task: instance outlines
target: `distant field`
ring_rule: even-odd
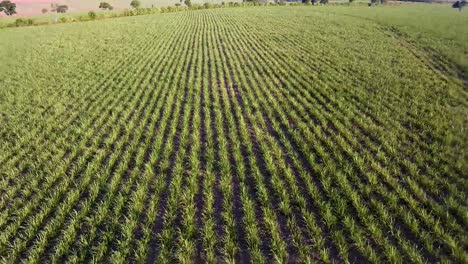
[[[395,7],[265,7],[231,8],[172,13],[0,30],[0,250],[2,263],[55,263],[168,263],[173,262],[300,263],[315,262],[338,263],[468,263],[468,174],[467,157],[468,95],[462,72],[466,62],[466,27],[445,28],[466,23],[467,15],[448,8],[436,9],[428,4]],[[453,46],[460,46],[460,60],[450,51]]]
[[[396,4],[383,7],[371,8],[364,8],[359,6],[351,7],[325,7],[313,10],[320,12],[326,12],[333,16],[340,15],[365,19],[370,23],[379,23],[397,29],[399,34],[403,34],[416,44],[424,49],[426,53],[432,54],[432,56],[441,56],[454,62],[460,69],[465,72],[465,79],[468,79],[468,12],[458,12],[458,10],[452,8],[450,4],[416,4],[406,3],[400,5]]]

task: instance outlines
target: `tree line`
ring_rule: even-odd
[[[0,13],[4,12],[7,16],[11,16],[15,14],[17,14],[16,7],[16,3],[12,2],[9,0],[5,0],[0,2]],[[50,12],[62,13],[66,13],[68,11],[69,7],[66,5],[62,5],[55,3],[51,3],[50,7]],[[100,2],[99,7],[100,9],[105,10],[113,10],[114,8],[112,5],[107,2]],[[130,6],[134,8],[138,8],[141,6],[141,2],[138,0],[132,0],[130,4]],[[42,13],[48,13],[49,11],[46,7],[41,10]],[[189,1],[191,0],[187,0],[185,1]]]
[[[11,16],[17,13],[16,8],[16,4],[8,0],[4,0],[0,2],[0,13],[4,12],[7,16]],[[56,3],[51,3],[50,12],[62,13],[66,13],[69,8],[67,5],[60,5]],[[452,8],[456,8],[461,11],[467,4],[467,0],[459,0],[452,4]],[[329,0],[300,0],[304,4],[310,4],[314,5],[317,3],[324,4],[328,4]],[[115,8],[107,2],[100,2],[99,9],[104,10],[112,10]],[[141,0],[133,0],[130,2],[130,6],[135,9],[139,9],[141,6]],[[370,0],[369,6],[386,3],[387,0]],[[191,0],[184,0],[180,0],[181,4],[182,2],[188,7],[192,7]],[[92,18],[96,18],[96,14],[91,10],[88,15]],[[47,8],[43,8],[41,13],[46,13],[50,11]],[[260,2],[257,0],[244,0],[244,2]],[[275,0],[275,3],[280,3],[280,0]],[[355,0],[349,0],[350,4]],[[180,4],[176,4],[176,6],[180,6]]]

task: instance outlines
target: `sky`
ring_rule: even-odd
[[[53,1],[51,0],[17,0],[13,2],[17,3],[49,3]]]

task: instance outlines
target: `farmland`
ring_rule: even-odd
[[[468,249],[467,94],[463,60],[452,59],[449,46],[465,37],[466,28],[458,27],[453,42],[444,39],[445,33],[433,34],[422,31],[426,41],[417,42],[416,29],[401,28],[396,22],[377,23],[364,11],[356,15],[359,7],[269,7],[227,8],[120,18],[89,22],[0,29],[0,221],[0,256],[4,263],[78,263],[263,262],[435,263],[440,262],[468,263]],[[455,11],[457,23],[464,24],[468,16]],[[461,46],[462,57],[468,53]]]
[[[17,0],[15,1],[11,1],[17,3],[17,9],[18,15],[23,16],[38,16],[42,14],[42,9],[44,8],[50,10],[50,3],[57,3],[66,5],[70,8],[69,12],[75,13],[80,12],[87,12],[91,10],[99,10],[99,5],[101,1],[97,0],[62,0],[58,1],[50,0]],[[173,0],[141,0],[142,7],[146,8],[149,7],[155,6],[159,7],[164,6],[172,6],[176,3],[179,3],[179,1]],[[111,4],[115,9],[121,9],[130,8],[130,1],[124,0],[108,0],[107,2]],[[0,14],[0,18],[3,14]]]

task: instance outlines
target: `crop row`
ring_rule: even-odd
[[[448,103],[464,105],[462,84],[447,77],[424,58],[424,51],[408,51],[403,39],[390,37],[385,29],[351,17],[328,16],[300,8],[289,11],[266,9],[210,10],[92,22],[101,27],[83,29],[78,25],[63,25],[68,38],[77,41],[77,47],[53,44],[47,53],[23,58],[38,65],[50,61],[56,49],[70,55],[50,73],[59,77],[47,87],[42,79],[35,85],[37,96],[29,106],[24,96],[32,94],[33,72],[23,80],[3,79],[11,85],[8,100],[1,102],[2,111],[11,114],[0,129],[2,152],[0,156],[0,255],[5,262],[112,262],[123,263],[218,262],[393,262],[467,262],[466,176],[459,160],[451,154],[464,147],[460,138],[450,138],[458,133],[459,113],[450,110]],[[99,35],[95,45],[101,47],[109,45],[121,53],[103,49],[90,51],[91,41],[82,37]],[[18,95],[24,108],[11,112]],[[296,27],[304,20],[317,26],[309,28]],[[19,62],[10,68],[19,75],[23,73]],[[89,61],[76,59],[89,53],[93,54]],[[46,37],[33,46],[49,45]],[[128,33],[124,40],[112,30]],[[48,32],[52,38],[64,37],[54,32]],[[368,41],[362,41],[359,34],[365,34]]]

